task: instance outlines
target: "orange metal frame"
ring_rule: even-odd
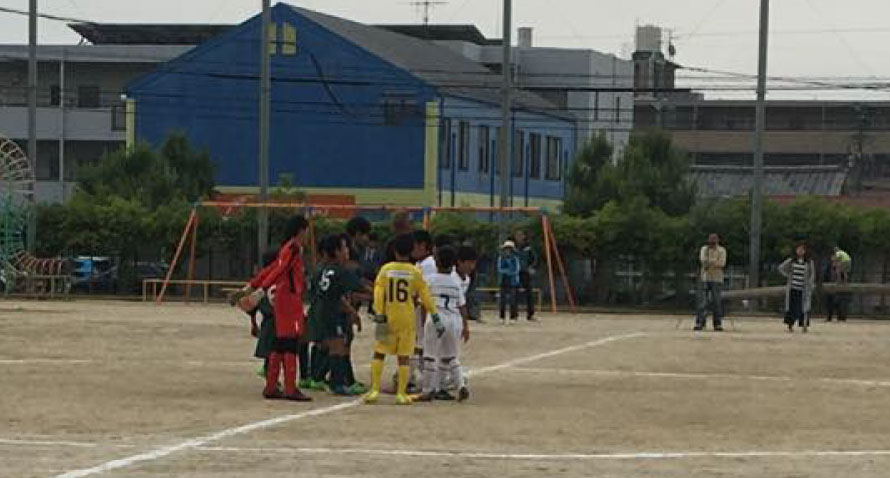
[[[548,215],[539,208],[519,207],[502,208],[492,207],[434,207],[375,205],[340,205],[293,203],[236,203],[217,201],[204,201],[195,205],[190,214],[161,288],[156,300],[156,304],[162,303],[173,274],[179,262],[186,243],[191,235],[185,298],[187,304],[190,299],[190,281],[194,280],[194,271],[196,256],[197,230],[199,222],[198,207],[224,207],[232,209],[249,208],[288,209],[315,211],[333,210],[340,211],[396,211],[423,212],[423,229],[430,229],[433,214],[437,212],[486,212],[517,213],[540,215],[550,291],[550,306],[552,312],[557,312],[554,259],[567,297],[570,311],[575,312],[576,308],[575,299]],[[309,214],[309,238],[311,246],[312,264],[316,263],[314,215]]]

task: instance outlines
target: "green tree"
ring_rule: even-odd
[[[612,147],[602,135],[596,136],[582,149],[568,174],[568,186],[563,210],[568,214],[582,216],[593,215],[611,201],[634,201],[638,198],[644,198],[647,205],[658,209],[671,216],[685,215],[695,203],[696,190],[688,175],[690,162],[687,155],[673,147],[669,136],[660,132],[649,132],[632,136],[624,154],[613,163],[612,159]]]

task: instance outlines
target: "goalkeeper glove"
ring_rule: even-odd
[[[440,338],[445,334],[446,328],[444,324],[441,320],[439,315],[437,313],[430,315],[438,338]]]

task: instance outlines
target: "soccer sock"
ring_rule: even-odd
[[[346,362],[345,365],[346,369],[345,370],[345,386],[352,386],[356,381],[354,374],[354,369],[353,364],[351,358],[351,354],[344,357]]]
[[[284,368],[284,377],[285,393],[289,395],[296,393],[297,365],[297,355],[293,353],[285,353],[283,358]]]
[[[299,351],[299,374],[301,378],[308,378],[312,377],[311,368],[309,348],[309,342],[305,342],[300,344]]]
[[[327,349],[317,346],[313,351],[314,356],[312,361],[313,365],[312,376],[313,380],[319,382],[323,382],[327,376],[330,369],[330,358]]]
[[[446,368],[452,379],[458,388],[466,387],[467,383],[461,366],[458,358],[454,358],[447,364]]]
[[[408,379],[410,370],[410,366],[400,365],[398,367],[398,384],[397,395],[406,395],[407,393]]]
[[[384,366],[384,361],[381,359],[375,359],[377,358],[371,360],[371,387],[373,391],[378,392],[380,391],[381,378]]]
[[[422,377],[422,390],[424,394],[434,393],[438,387],[439,374],[432,372],[437,369],[434,358],[426,357],[424,359],[424,365],[425,371]]]
[[[422,355],[416,354],[410,357],[409,362],[409,371],[408,380],[414,382],[416,378],[420,375],[422,380],[423,363],[422,359]]]
[[[330,385],[333,387],[344,386],[345,379],[343,366],[345,357],[341,356],[330,356],[330,362],[331,376]]]
[[[266,369],[266,383],[264,393],[268,395],[273,394],[277,391],[278,385],[278,380],[280,372],[281,360],[281,355],[277,352],[270,352]]]

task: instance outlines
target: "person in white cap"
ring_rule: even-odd
[[[498,258],[497,267],[500,285],[499,309],[501,322],[506,325],[508,322],[505,316],[506,308],[509,301],[510,308],[510,320],[515,322],[518,318],[517,289],[520,282],[520,277],[521,264],[516,252],[515,242],[508,240],[501,246],[501,253]]]

